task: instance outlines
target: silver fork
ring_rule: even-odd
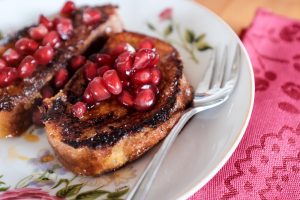
[[[144,200],[149,191],[159,169],[167,153],[181,130],[191,117],[200,112],[219,106],[227,100],[231,94],[237,82],[239,75],[239,69],[241,53],[240,45],[237,45],[234,51],[234,55],[232,60],[228,62],[228,47],[224,48],[220,59],[215,58],[219,56],[216,48],[213,52],[207,72],[210,72],[210,76],[205,73],[204,79],[199,83],[194,95],[193,106],[187,110],[184,113],[163,142],[160,148],[155,155],[142,174],[133,188],[127,196],[127,200]]]

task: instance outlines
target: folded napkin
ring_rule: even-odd
[[[190,198],[191,200],[198,199],[285,199],[300,199],[300,22],[276,15],[267,11],[259,9],[252,24],[244,33],[242,39],[250,56],[254,69],[256,90],[254,108],[250,122],[246,132],[240,144],[234,154],[226,164],[210,182]]]

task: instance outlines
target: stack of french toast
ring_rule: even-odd
[[[138,33],[124,31],[123,23],[118,14],[118,7],[113,5],[91,6],[78,7],[71,1],[67,1],[56,15],[49,17],[40,14],[38,24],[22,29],[6,40],[0,49],[0,138],[19,136],[32,125],[44,126],[48,140],[61,163],[67,168],[77,174],[93,176],[119,168],[129,162],[135,160],[155,145],[166,136],[192,101],[193,91],[183,73],[183,63],[177,50],[171,45],[158,39]]]

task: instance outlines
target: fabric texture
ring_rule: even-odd
[[[285,200],[300,199],[300,21],[293,20],[277,15],[265,10],[261,9],[257,12],[252,24],[244,33],[242,39],[250,56],[254,69],[256,86],[254,107],[250,122],[245,134],[241,142],[231,158],[212,180],[190,198],[190,200],[207,199],[268,199],[272,200],[279,199]]]

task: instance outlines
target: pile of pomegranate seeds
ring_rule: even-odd
[[[71,63],[71,68],[77,68],[78,65],[83,65],[83,73],[88,84],[82,96],[82,100],[72,106],[72,111],[73,115],[79,118],[83,117],[89,106],[92,107],[102,101],[112,98],[116,98],[124,106],[135,109],[139,111],[145,111],[151,109],[156,102],[159,91],[158,86],[160,83],[162,76],[160,69],[157,66],[160,59],[159,55],[155,49],[152,41],[148,39],[144,39],[139,45],[140,48],[136,50],[134,47],[127,43],[118,44],[109,54],[105,54],[99,53],[91,56],[90,59],[83,64],[85,59],[80,56],[72,58]]]
[[[40,15],[38,25],[31,27],[28,31],[27,35],[17,40],[13,47],[7,49],[2,55],[0,59],[0,87],[5,87],[13,84],[15,80],[31,77],[38,69],[50,63],[54,57],[57,49],[62,45],[62,41],[70,39],[73,33],[74,29],[71,18],[76,10],[76,5],[71,1],[67,1],[60,11],[60,15],[52,20],[49,19],[43,15]],[[101,21],[101,13],[99,10],[92,8],[84,8],[82,15],[82,20],[85,25],[95,25]],[[60,89],[66,82],[68,77],[68,73],[65,69],[64,71],[59,71],[55,77],[55,86]],[[85,58],[80,57],[72,61],[72,73],[76,70],[85,62]]]

